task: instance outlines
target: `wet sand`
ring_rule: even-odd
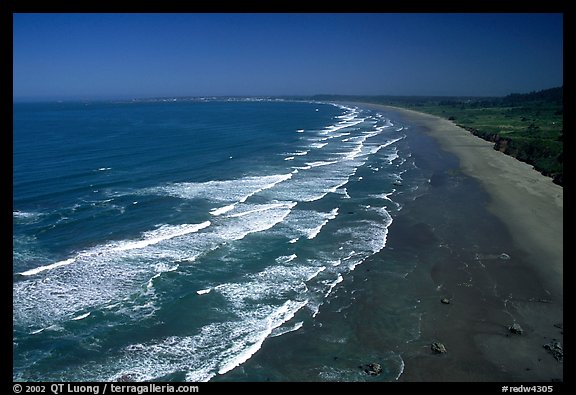
[[[563,381],[563,364],[555,359],[543,346],[553,341],[563,342],[563,189],[528,165],[493,149],[493,144],[477,137],[447,120],[409,110],[364,103],[360,106],[397,114],[416,127],[415,133],[422,131],[436,140],[444,150],[456,156],[462,173],[476,180],[488,194],[486,208],[503,224],[502,237],[493,236],[495,246],[493,251],[470,254],[448,250],[444,255],[431,251],[421,256],[419,267],[406,279],[414,286],[412,292],[421,299],[421,338],[398,349],[405,362],[405,369],[398,381]],[[392,249],[413,248],[408,236],[412,231],[406,219],[399,218],[391,227],[388,247]],[[449,352],[437,355],[429,349],[432,342],[442,342]],[[524,329],[521,335],[511,333],[508,329],[515,322]],[[496,246],[500,241],[509,239],[512,243]],[[450,300],[449,305],[439,302],[444,296]],[[439,225],[431,222],[431,229]],[[470,220],[467,226],[475,227]]]

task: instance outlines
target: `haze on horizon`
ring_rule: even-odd
[[[563,14],[13,14],[13,100],[60,99],[136,98],[167,96],[264,96],[331,94],[376,95],[500,96],[512,93],[524,93],[563,85]]]

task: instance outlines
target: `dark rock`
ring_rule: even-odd
[[[431,348],[433,352],[438,353],[445,353],[448,351],[443,343],[435,342],[431,344]]]
[[[442,304],[450,304],[450,300],[447,298],[442,298],[441,301]]]
[[[361,366],[365,373],[374,376],[378,375],[382,373],[382,368],[380,364],[376,363],[372,363],[365,365]]]
[[[520,335],[523,333],[523,329],[522,328],[518,323],[515,323],[508,328],[508,329],[512,334],[516,334]]]
[[[131,376],[133,375],[128,374],[124,374],[118,378],[117,381],[120,382],[133,382],[137,381]]]
[[[554,340],[550,341],[552,342],[546,344],[543,346],[556,360],[560,362],[563,361],[563,349],[561,345],[558,341]]]

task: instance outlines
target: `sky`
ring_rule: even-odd
[[[13,14],[13,100],[78,98],[87,99],[162,97],[167,96],[261,96],[326,94],[375,95],[501,96],[511,93],[524,93],[563,85],[563,14],[452,14],[392,14],[205,14],[68,14]]]

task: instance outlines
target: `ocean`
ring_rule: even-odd
[[[329,381],[360,381],[373,379],[357,366],[378,359],[383,369],[377,380],[394,381],[401,375],[405,364],[395,347],[355,357],[350,327],[343,319],[358,307],[355,295],[366,285],[351,280],[356,272],[387,247],[388,229],[405,206],[431,188],[431,171],[415,162],[409,124],[388,114],[351,105],[281,100],[215,100],[111,102],[15,103],[13,138],[13,379],[19,381],[225,381],[306,380]],[[405,343],[418,338],[420,317],[412,297],[403,298],[399,281],[414,269],[415,261],[410,256],[380,261],[379,285],[395,296],[395,310],[379,313],[391,342]],[[281,363],[264,363],[266,355],[281,355],[289,360],[298,341],[329,326],[333,329],[320,335],[326,345],[297,356],[318,369],[301,369]],[[336,355],[353,367],[339,369]]]

